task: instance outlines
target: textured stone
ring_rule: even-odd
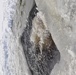
[[[24,0],[0,0],[0,11],[1,9],[0,16],[0,75],[30,75],[29,69],[27,65],[25,57],[23,51],[22,47],[20,43],[20,37],[23,31],[24,27],[26,27],[26,19],[29,14],[30,11],[33,5],[33,0],[26,0],[28,1]]]
[[[21,41],[27,62],[27,63],[32,75],[50,75],[51,70],[52,71],[53,68],[56,63],[60,60],[60,54],[53,40],[52,40],[51,34],[49,32],[50,36],[48,35],[48,33],[47,33],[47,37],[50,37],[50,39],[48,45],[45,46],[43,46],[43,48],[40,50],[40,45],[39,45],[39,42],[36,42],[37,40],[36,38],[35,41],[30,40],[32,37],[35,38],[35,33],[36,33],[36,35],[38,35],[38,29],[40,29],[40,27],[38,28],[38,26],[40,26],[40,24],[38,24],[38,26],[37,26],[37,24],[33,27],[32,23],[33,24],[32,22],[34,18],[37,14],[38,10],[36,9],[36,5],[35,4],[31,11],[30,11],[29,17],[28,17],[28,21],[26,27],[21,37]],[[42,35],[43,36],[42,30],[39,31],[39,33],[41,33]],[[43,39],[44,37],[41,37],[41,35],[39,35],[39,38],[41,39],[41,38]],[[41,22],[41,24],[43,24],[41,21],[38,22],[37,20],[37,23]],[[44,45],[47,44],[44,42]],[[46,31],[44,27],[44,31]],[[34,28],[34,30],[32,30]],[[50,44],[50,42],[52,43]],[[37,19],[38,20],[39,18]],[[36,22],[36,21],[34,23]],[[36,27],[37,26],[37,28]],[[37,29],[35,30],[35,29]],[[31,37],[31,36],[33,36]],[[38,28],[38,29],[37,28]],[[42,29],[42,28],[41,28]],[[34,34],[34,35],[33,35]],[[46,38],[46,37],[45,37]],[[48,38],[49,39],[49,38]],[[32,41],[32,42],[31,41]],[[52,42],[51,41],[52,41]],[[49,46],[48,46],[49,45]],[[42,51],[41,51],[42,50]]]
[[[52,70],[52,74],[50,75],[76,75],[76,73],[72,70],[75,69],[76,69],[75,67],[76,54],[75,50],[76,51],[75,47],[76,43],[76,34],[75,36],[76,32],[76,24],[75,26],[76,20],[75,21],[76,17],[76,13],[75,15],[76,9],[76,1],[74,0],[35,0],[38,7],[39,11],[42,11],[45,15],[46,20],[47,24],[49,30],[52,35],[54,41],[56,45],[60,52],[61,58],[60,63],[55,65],[54,69]],[[73,64],[74,66],[70,65]]]
[[[29,61],[34,61],[32,60],[34,59],[29,60],[29,58],[27,59],[28,63],[28,64],[26,63],[26,59],[28,56],[30,52],[26,54],[27,50],[26,48],[31,47],[31,44],[29,42],[29,36],[30,30],[28,28],[32,27],[30,25],[30,27],[26,25],[27,19],[29,15],[30,10],[31,10],[34,3],[34,0],[0,0],[0,11],[1,9],[0,16],[0,75],[30,75],[30,73],[27,65],[30,65],[29,63],[32,63]],[[50,65],[48,69],[46,70],[47,72],[44,71],[45,74],[51,72],[51,74],[49,75],[76,75],[76,24],[76,0],[35,0],[38,8],[37,9],[43,13],[45,17],[47,26],[48,27],[48,31],[50,31],[50,33],[54,42],[54,47],[56,50],[54,54],[52,55],[55,55],[55,59],[49,59],[55,62],[54,63],[50,62],[49,65]],[[23,50],[20,42],[20,38],[23,32],[24,32],[25,37],[27,37],[25,41],[25,48],[24,46],[26,52],[23,52]],[[43,57],[43,58],[44,61],[43,65],[45,65],[45,62],[49,63],[46,61],[44,59],[47,59],[51,56],[51,55],[47,56],[48,53],[50,53],[45,51],[47,50],[43,50],[43,56],[46,56],[46,58]],[[35,70],[34,70],[30,72],[34,72],[34,75],[39,74],[36,68],[38,67],[33,67],[33,65],[30,66],[30,70],[32,66]],[[61,62],[57,63],[57,58],[55,54],[59,55],[57,53],[57,51],[60,55],[60,61]],[[41,58],[41,54],[38,56],[37,54],[37,59],[40,58]],[[34,62],[33,64],[36,64],[38,62],[36,60],[36,63]],[[42,69],[44,69],[45,68],[41,68],[42,66],[39,67]],[[28,51],[31,51],[29,48]],[[38,63],[41,64],[42,64],[42,63]],[[51,66],[52,64],[52,67],[50,67]],[[26,33],[25,31],[26,29]],[[27,43],[26,41],[27,39]],[[31,53],[30,55],[32,55]],[[35,57],[34,55],[33,57]],[[23,39],[24,41],[24,38]],[[25,54],[27,55],[24,55]],[[34,60],[35,61],[35,58]],[[40,74],[40,71],[39,72]],[[35,73],[36,72],[38,73]]]

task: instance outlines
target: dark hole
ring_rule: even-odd
[[[20,0],[20,6],[22,4],[22,0]]]
[[[33,45],[30,41],[30,37],[32,26],[32,21],[33,19],[36,15],[38,11],[36,8],[37,7],[35,3],[32,9],[29,14],[27,25],[21,37],[21,43],[23,47],[24,52],[26,60],[27,60],[27,63],[31,72],[32,75],[50,75],[51,72],[54,67],[54,66],[60,59],[60,53],[56,46],[54,42],[53,41],[51,48],[50,46],[50,50],[48,50],[44,49],[42,54],[40,54],[40,52],[39,47],[34,48],[32,47]]]

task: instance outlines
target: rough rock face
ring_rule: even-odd
[[[51,75],[76,75],[76,64],[75,66],[76,60],[76,24],[75,26],[76,22],[76,0],[35,0],[38,7],[39,11],[42,11],[45,15],[46,20],[49,30],[51,33],[54,41],[56,45],[60,52],[61,58],[60,63],[55,65],[54,69],[52,71]]]
[[[0,0],[0,11],[1,9],[0,16],[0,75],[31,75],[30,73],[31,70],[32,75],[70,75],[76,75],[76,24],[76,0],[34,0]],[[32,30],[32,19],[37,15],[35,14],[39,11],[42,12],[44,14],[46,22],[47,28],[52,37],[53,42],[51,46],[48,51],[47,47],[46,42],[43,48],[42,53],[40,51],[40,47],[43,44],[42,41],[40,46],[40,42],[41,39],[37,41],[38,43],[36,47],[35,43],[30,41],[30,38]],[[32,9],[32,8],[35,2],[36,2],[37,7],[38,11],[36,9]],[[32,12],[31,9],[34,10]],[[39,37],[36,38],[39,39]],[[60,61],[59,62],[59,63],[56,62]],[[32,65],[33,64],[35,65]],[[30,71],[29,70],[30,68]]]
[[[20,37],[23,31],[24,27],[26,27],[26,19],[33,5],[33,0],[0,0],[0,11],[1,9],[0,16],[0,75],[30,75],[30,74],[26,61],[22,47],[20,43]]]
[[[49,38],[47,38],[45,37],[47,39],[46,42],[48,42],[48,44],[49,45],[44,45],[47,44],[47,43],[46,44],[43,40],[44,43],[43,42],[44,47],[43,45],[42,51],[40,51],[40,47],[37,37],[44,39],[42,38],[44,37],[39,37],[41,36],[39,35],[38,37],[38,32],[39,30],[39,33],[42,33],[42,36],[43,36],[43,35],[42,30],[36,29],[36,27],[37,26],[37,29],[38,27],[38,25],[34,24],[37,25],[35,26],[34,27],[34,32],[33,29],[32,31],[33,27],[32,23],[33,25],[32,21],[37,14],[38,10],[36,9],[36,5],[34,5],[34,6],[30,12],[28,19],[28,21],[25,29],[22,35],[21,40],[21,41],[25,55],[25,57],[27,61],[27,63],[32,75],[50,75],[50,73],[52,70],[54,66],[60,59],[60,54],[53,40],[52,41],[51,33],[49,33],[50,35],[49,34],[48,36],[48,32],[46,36]],[[32,41],[30,40],[32,37],[35,38],[35,41],[30,42]],[[39,22],[37,21],[38,24],[40,22],[40,19]],[[44,31],[46,31],[45,28]],[[50,40],[48,41],[47,41],[48,39]],[[40,27],[40,24],[39,25]]]

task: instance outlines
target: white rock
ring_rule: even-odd
[[[0,14],[0,75],[30,75],[28,67],[26,61],[23,51],[22,47],[20,43],[20,37],[23,31],[24,27],[26,27],[26,20],[32,7],[34,2],[32,1],[34,0],[0,0],[0,11],[1,9]]]

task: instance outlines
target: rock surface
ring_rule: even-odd
[[[52,70],[54,66],[60,59],[60,54],[54,42],[54,41],[51,40],[53,39],[48,40],[51,41],[47,44],[49,45],[48,47],[47,45],[43,47],[42,52],[40,51],[40,47],[38,42],[32,42],[31,42],[30,38],[31,40],[31,36],[35,38],[35,36],[34,36],[32,32],[34,32],[35,31],[34,35],[35,34],[37,30],[36,31],[35,29],[37,25],[35,26],[34,31],[32,30],[33,28],[32,21],[37,14],[38,10],[37,11],[36,6],[35,4],[31,11],[28,18],[28,23],[27,21],[26,27],[21,37],[21,41],[25,55],[26,61],[27,59],[27,63],[32,75],[50,75],[50,73]],[[51,33],[49,37],[52,38],[51,35]],[[43,32],[41,31],[41,29],[39,33]],[[35,39],[35,41],[39,40],[37,39]],[[52,41],[52,42],[51,46],[50,43]],[[41,38],[40,36],[39,38]],[[39,25],[40,27],[40,24]]]
[[[33,75],[46,75],[50,73],[50,75],[76,75],[76,24],[76,0],[34,0],[36,1],[32,0],[0,0],[0,11],[1,9],[0,16],[0,75],[31,75],[29,69],[31,70],[32,73],[33,71]],[[37,7],[38,11],[41,11],[44,15],[46,20],[47,28],[48,26],[48,31],[50,31],[50,33],[54,42],[54,46],[55,50],[52,50],[55,52],[52,52],[54,58],[49,60],[50,64],[48,61],[48,60],[46,61],[43,59],[49,59],[50,56],[51,58],[51,53],[47,52],[45,51],[47,50],[43,50],[43,56],[47,57],[46,58],[42,57],[43,61],[41,61],[39,63],[35,60],[33,64],[37,64],[35,66],[31,65],[31,63],[33,60],[33,59],[29,59],[28,57],[32,58],[35,57],[34,59],[36,59],[37,58],[38,60],[38,55],[36,56],[30,57],[32,54],[29,55],[30,51],[28,54],[27,52],[32,50],[28,49],[32,46],[31,45],[29,41],[29,35],[30,31],[29,29],[33,27],[29,26],[26,25],[28,16],[29,16],[29,12],[31,11],[33,4],[36,2]],[[25,47],[21,45],[20,39],[22,35],[23,31],[26,38],[27,37],[25,41]],[[49,65],[49,70],[47,66],[46,65],[46,70],[43,71],[45,72],[40,72],[41,71],[44,69],[45,65],[45,62],[48,63]],[[58,64],[56,59],[58,59],[55,54],[59,55],[60,61]],[[40,64],[44,65],[42,69],[42,66],[36,67],[38,64],[42,65]],[[40,67],[42,70],[41,69],[38,73],[38,70]],[[36,50],[38,49],[33,48]],[[35,70],[32,70],[30,69],[34,69]],[[24,47],[25,49],[25,50],[23,49]],[[25,31],[26,29],[26,33]],[[51,61],[52,59],[52,63]],[[35,68],[39,68],[37,69]],[[45,71],[47,71],[46,73]],[[60,54],[57,54],[58,53]],[[29,68],[28,67],[29,65]],[[50,67],[51,66],[53,67]],[[39,73],[41,74],[38,74]]]
[[[49,30],[52,35],[54,41],[56,45],[60,52],[61,58],[60,63],[55,65],[54,69],[52,71],[51,75],[76,75],[76,64],[75,66],[76,60],[76,24],[75,26],[76,22],[76,0],[35,0],[38,7],[39,11],[42,11],[45,15],[46,20],[48,27]]]
[[[0,0],[0,11],[1,9],[0,16],[0,75],[30,75],[29,69],[27,65],[26,61],[22,47],[20,43],[20,37],[23,31],[24,27],[26,27],[26,19],[32,7],[34,2],[32,1],[34,0]]]

